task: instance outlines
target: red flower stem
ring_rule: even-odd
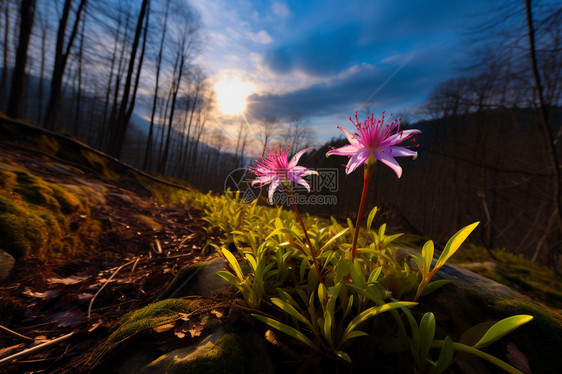
[[[355,229],[354,238],[351,251],[351,260],[353,263],[355,256],[359,232],[362,219],[363,211],[369,184],[372,174],[367,172],[366,168],[364,176],[364,180],[362,194],[359,208],[356,223]]]
[[[315,268],[320,282],[322,282],[322,278],[320,272],[315,252],[308,235],[307,230],[305,226],[299,211],[295,202],[294,195],[292,189],[288,189],[288,193],[290,200],[299,222],[303,230],[307,244],[308,244]]]

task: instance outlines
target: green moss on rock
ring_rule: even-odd
[[[239,335],[219,331],[204,339],[201,343],[196,346],[177,349],[162,356],[152,362],[143,369],[142,373],[191,374],[205,373],[210,374],[223,374],[221,373],[241,374],[246,373],[246,358],[242,348],[243,342]]]
[[[60,186],[46,181],[24,170],[13,168],[0,162],[0,176],[2,180],[0,184],[0,248],[17,258],[30,253],[47,256],[70,255],[79,255],[85,247],[85,243],[96,237],[101,230],[97,222],[89,218],[87,223],[82,225],[77,229],[71,231],[69,221],[72,215],[83,215],[89,217],[89,207],[87,199],[81,198]]]

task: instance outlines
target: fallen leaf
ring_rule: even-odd
[[[47,319],[52,322],[56,322],[59,327],[73,327],[78,325],[85,320],[85,315],[82,311],[75,309],[54,313],[48,316]]]
[[[47,301],[53,299],[61,294],[62,291],[58,289],[50,290],[48,290],[44,292],[35,292],[28,288],[26,288],[23,292],[24,295],[36,298],[39,298]]]
[[[192,338],[200,336],[202,331],[203,331],[203,326],[199,324],[193,324],[191,328],[188,330]]]
[[[210,313],[214,315],[215,315],[215,317],[220,319],[221,318],[223,317],[224,313],[223,311],[218,311],[220,310],[212,309]]]
[[[81,276],[74,275],[69,277],[63,278],[53,278],[47,279],[47,283],[48,282],[52,284],[59,284],[70,285],[80,283],[89,278],[88,277],[87,275]]]
[[[159,326],[153,328],[153,331],[157,333],[161,333],[166,332],[170,330],[175,327],[175,323],[169,323],[167,324],[166,324]]]
[[[520,351],[514,343],[509,342],[507,346],[507,352],[506,357],[511,364],[520,370],[527,374],[531,374],[532,373],[530,368],[528,359],[525,354]]]

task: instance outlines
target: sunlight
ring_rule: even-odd
[[[219,109],[223,114],[230,115],[240,114],[243,113],[246,107],[246,97],[255,90],[255,86],[250,83],[241,81],[240,79],[224,79],[215,83],[214,87],[216,92]]]

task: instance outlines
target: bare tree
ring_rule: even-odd
[[[10,98],[7,110],[7,115],[14,117],[19,117],[21,114],[22,100],[25,76],[25,70],[28,57],[28,46],[31,35],[36,5],[36,0],[22,0],[20,8],[20,15],[21,19],[20,23],[19,40],[16,55],[16,61],[12,77]],[[5,65],[3,69],[7,69]]]
[[[281,129],[280,123],[275,116],[266,116],[259,124],[260,134],[259,132],[260,140],[263,145],[262,155],[265,154],[266,149],[271,142],[278,136]]]
[[[55,125],[62,86],[65,70],[69,55],[73,47],[74,41],[78,32],[78,28],[82,16],[82,12],[88,0],[79,0],[77,8],[75,12],[73,25],[67,37],[67,28],[72,7],[73,0],[65,0],[61,17],[59,21],[53,71],[51,78],[51,82],[50,95],[44,120],[44,126],[50,129],[54,129]]]
[[[129,62],[123,93],[121,97],[117,117],[113,125],[113,133],[109,147],[109,153],[119,158],[129,122],[135,106],[137,92],[144,56],[150,11],[150,0],[143,0],[141,6],[137,20],[135,33],[131,51],[131,55]],[[142,38],[141,52],[137,59],[137,51]]]
[[[298,113],[295,113],[290,116],[290,121],[287,126],[286,131],[283,137],[286,142],[290,144],[289,156],[291,156],[310,144],[314,138],[314,133],[311,127],[308,122],[304,120],[302,114]]]

